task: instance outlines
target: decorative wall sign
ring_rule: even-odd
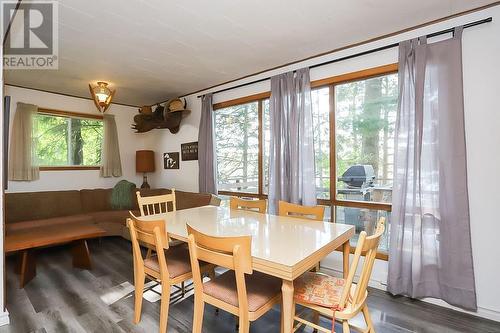
[[[191,142],[187,143],[181,144],[181,148],[182,160],[185,161],[194,160],[198,160],[198,142]]]
[[[179,169],[179,152],[171,152],[169,153],[165,153],[163,154],[164,164],[164,169]]]

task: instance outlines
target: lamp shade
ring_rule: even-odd
[[[136,172],[142,173],[149,172],[154,172],[155,170],[154,155],[154,151],[150,150],[138,150],[140,151],[136,151]]]

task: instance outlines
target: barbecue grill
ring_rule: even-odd
[[[375,173],[373,167],[370,165],[352,165],[337,180],[344,182],[345,187],[337,190],[338,194],[343,195],[343,199],[347,200],[366,201],[371,201],[371,193],[373,189],[375,178]],[[353,224],[358,232],[364,230],[364,226],[363,217],[367,212],[359,208],[355,208],[343,207],[344,211],[344,223]]]
[[[349,188],[359,189],[368,187],[372,187],[375,179],[375,175],[373,167],[370,165],[354,165],[349,167],[338,180],[344,182],[347,186]]]

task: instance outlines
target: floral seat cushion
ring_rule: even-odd
[[[312,304],[332,309],[334,311],[338,311],[343,310],[340,302],[343,290],[346,282],[344,279],[335,277],[320,273],[307,272],[294,281],[294,297],[297,302]]]

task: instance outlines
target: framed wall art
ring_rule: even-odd
[[[198,142],[188,142],[190,143],[185,143],[181,144],[181,151],[182,159],[183,161],[198,160]]]
[[[164,169],[179,169],[180,165],[179,158],[179,152],[170,152],[168,153],[164,153],[163,155],[164,165]]]

